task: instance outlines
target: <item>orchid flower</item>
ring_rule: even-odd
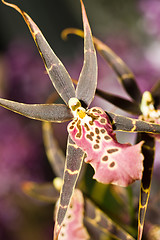
[[[135,132],[139,132],[160,133],[160,125],[153,123],[148,123],[144,121],[128,118],[110,113],[105,113],[102,109],[98,108],[88,109],[94,97],[97,84],[97,60],[90,28],[84,6],[81,0],[82,13],[84,29],[84,62],[76,90],[66,69],[50,47],[37,25],[33,21],[27,14],[14,4],[8,3],[2,0],[3,3],[15,9],[22,15],[28,27],[37,46],[46,68],[48,74],[53,84],[60,96],[66,104],[27,104],[15,102],[0,98],[0,104],[1,106],[30,118],[43,121],[62,122],[74,119],[68,127],[69,137],[68,136],[67,150],[62,189],[61,190],[60,198],[55,227],[55,239],[57,239],[63,223],[81,168],[84,157],[87,155],[86,161],[90,163],[95,169],[95,173],[94,177],[101,182],[118,184],[122,186],[126,186],[136,180],[141,179],[143,167],[143,156],[141,152],[143,141],[134,146],[127,144],[122,144],[118,143],[112,129],[117,130]],[[82,140],[85,140],[87,146],[83,146]],[[135,164],[133,167],[133,161]],[[123,151],[125,155],[124,158]],[[105,172],[104,175],[103,168]]]
[[[160,109],[157,109],[160,103],[160,81],[157,82],[150,92],[146,91],[142,94],[136,82],[135,77],[133,73],[120,57],[115,54],[109,47],[98,39],[94,37],[93,38],[94,43],[97,50],[100,54],[115,72],[117,76],[119,81],[132,100],[131,101],[104,91],[97,89],[96,92],[97,95],[105,99],[116,106],[134,115],[139,115],[139,119],[144,120],[147,124],[147,122],[160,124]],[[155,144],[155,140],[159,140],[160,136],[159,134],[150,134],[145,131],[143,133],[139,133],[137,139],[139,141],[144,141],[142,148],[142,152],[144,156],[144,165],[143,176],[141,182],[141,187],[139,201],[138,228],[138,240],[141,240],[143,231],[145,216],[147,208],[150,192],[152,176],[154,162]],[[68,34],[75,34],[81,37],[84,37],[84,34],[82,30],[71,28],[65,29],[62,33],[62,38],[66,39]]]
[[[92,201],[87,198],[83,196],[81,189],[76,188],[74,192],[73,196],[69,205],[69,212],[68,210],[59,234],[59,239],[64,239],[68,240],[72,239],[87,240],[85,239],[99,240],[103,237],[107,237],[110,236],[122,240],[135,240],[132,236],[120,227],[95,205]],[[59,196],[59,192],[63,183],[63,174],[65,161],[65,157],[62,151],[58,145],[54,136],[52,127],[50,122],[43,122],[42,124],[44,144],[47,156],[53,171],[57,177],[53,179],[53,183],[45,183],[25,182],[22,184],[22,188],[25,193],[30,196],[41,201],[48,203],[55,203]],[[56,204],[56,208],[54,211],[56,216],[58,204],[58,200]],[[79,177],[78,182],[81,181]]]

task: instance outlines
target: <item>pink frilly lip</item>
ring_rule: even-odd
[[[100,107],[95,107],[88,110],[86,117],[86,121],[79,118],[75,118],[68,126],[68,131],[72,139],[77,145],[79,147],[86,152],[87,156],[85,162],[91,164],[95,171],[93,178],[102,183],[109,184],[115,184],[121,186],[127,186],[132,183],[136,180],[140,180],[142,178],[143,166],[143,160],[144,158],[141,152],[143,141],[135,145],[132,145],[128,143],[122,144],[117,142],[115,133],[114,133],[108,116]]]

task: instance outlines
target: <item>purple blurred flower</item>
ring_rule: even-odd
[[[48,173],[47,163],[43,147],[41,132],[41,123],[27,119],[1,108],[0,111],[0,157],[0,229],[3,230],[4,239],[14,239],[14,234],[19,230],[24,218],[23,213],[23,208],[26,208],[25,198],[21,191],[21,183],[28,180],[37,181],[49,180],[46,177]],[[28,103],[35,102],[44,102],[49,93],[50,83],[48,77],[45,73],[44,67],[40,57],[28,43],[21,40],[19,40],[11,43],[3,57],[5,60],[5,77],[4,75],[5,82],[1,81],[1,85],[4,86],[1,90],[1,95],[6,98]],[[22,201],[21,207],[17,201]]]
[[[160,15],[160,1],[158,0],[140,0],[139,5],[140,9],[142,12],[144,16],[144,26],[147,32],[154,35],[160,35],[160,21],[159,23]]]
[[[27,42],[21,39],[11,43],[5,55],[7,66],[8,67],[7,72],[7,97],[13,98],[14,100],[27,102],[28,103],[44,101],[48,97],[49,89],[52,85],[47,74],[45,70],[44,65],[34,45]]]

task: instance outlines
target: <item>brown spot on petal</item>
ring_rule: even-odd
[[[110,163],[109,167],[112,168],[115,166],[115,162],[111,162],[113,163]]]
[[[89,127],[85,122],[84,126],[88,132],[90,129]]]
[[[98,143],[97,145],[96,143],[93,147],[95,148],[93,149],[98,149],[99,147]]]
[[[98,109],[94,108],[93,110],[92,108],[92,112],[96,112],[100,114],[103,113]]]
[[[86,137],[92,141],[93,141],[93,139],[91,135],[87,134]]]
[[[71,217],[71,215],[68,215],[67,218],[70,219]]]
[[[81,133],[77,133],[76,136],[78,138],[82,137],[81,136]]]
[[[118,149],[114,148],[116,149],[108,149],[107,152],[110,153],[110,154],[118,151]]]
[[[107,161],[108,160],[108,156],[104,156],[102,159],[103,161]]]
[[[93,121],[89,121],[89,124],[92,125],[93,125]]]
[[[103,135],[106,131],[105,129],[104,129],[102,129],[100,130]]]
[[[99,129],[97,128],[95,128],[95,133],[98,134],[99,134]]]
[[[89,135],[94,136],[94,133],[92,132],[89,133],[91,134]]]
[[[78,120],[77,125],[80,125],[81,122],[82,121]]]
[[[105,118],[101,118],[100,121],[100,123],[105,124],[106,124],[106,119]]]
[[[105,136],[104,137],[105,140],[109,140],[110,138],[111,137],[107,135]]]
[[[70,128],[72,130],[74,127],[75,126],[70,126],[69,130]]]
[[[96,143],[99,143],[99,140],[96,139]]]
[[[80,138],[82,134],[81,123],[80,119],[79,121],[78,119],[77,125],[78,133],[76,135],[77,138]]]
[[[101,137],[99,136],[97,136],[97,139],[101,139]]]

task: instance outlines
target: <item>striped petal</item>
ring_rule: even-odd
[[[160,124],[152,123],[141,120],[134,119],[126,117],[116,114],[110,112],[106,112],[109,117],[110,120],[112,125],[113,129],[118,131],[135,132],[139,132],[154,133],[154,136],[160,133]]]
[[[123,98],[116,95],[114,95],[110,93],[108,93],[99,89],[96,89],[96,95],[97,95],[102,98],[113,104],[123,110],[135,115],[140,115],[141,113],[139,106],[136,102],[132,102],[128,100]]]
[[[93,37],[93,40],[95,47],[97,50],[107,62],[117,75],[118,79],[128,94],[135,102],[135,99],[137,103],[140,103],[142,95],[140,90],[135,80],[134,74],[132,72],[129,68],[119,56],[114,52],[105,44],[99,40],[97,38]],[[65,29],[62,33],[62,38],[65,39],[66,39],[68,34],[73,34],[77,35],[81,37],[84,37],[84,34],[82,30],[73,28],[67,28],[69,29]]]
[[[110,218],[103,212],[97,207],[88,199],[86,199],[85,202],[86,207],[85,210],[84,222],[87,227],[87,229],[89,233],[92,238],[91,239],[99,240],[104,239],[110,239],[110,238],[122,240],[135,240],[133,237],[118,225]]]
[[[97,60],[96,53],[94,47],[93,41],[92,40],[92,36],[89,24],[85,10],[82,0],[81,0],[82,14],[83,18],[84,34],[84,62],[83,64],[82,71],[81,71],[78,83],[76,90],[76,97],[80,100],[87,106],[89,106],[92,101],[94,97],[97,84]]]
[[[143,175],[141,183],[141,187],[139,200],[139,204],[138,223],[138,240],[141,240],[142,238],[143,229],[144,225],[145,216],[148,204],[148,202],[150,194],[151,184],[153,168],[154,160],[155,146],[155,142],[154,138],[145,133],[141,133],[139,136],[141,140],[144,140],[145,142],[142,148],[142,152],[144,156],[144,168]]]
[[[40,54],[44,62],[46,69],[53,84],[59,94],[66,104],[67,104],[70,98],[75,96],[75,90],[73,84],[69,75],[62,63],[55,54],[44,37],[42,33],[38,27],[33,21],[28,14],[23,11],[17,6],[13,4],[8,3],[3,0],[1,1],[8,6],[13,8],[20,13],[23,17],[29,29],[36,44]]]
[[[59,122],[63,122],[71,120],[73,117],[73,116],[70,111],[70,110],[66,105],[62,104],[26,104],[8,100],[0,98],[0,106],[4,107],[5,108],[29,118],[42,121]]]
[[[88,232],[87,231],[83,224],[84,212],[84,200],[83,195],[81,191],[77,189],[75,189],[73,196],[69,205],[69,207],[59,234],[59,239],[68,240],[74,239],[79,240],[88,240],[89,238]]]
[[[64,171],[63,184],[61,191],[59,204],[57,212],[56,220],[55,224],[54,233],[55,239],[57,239],[62,226],[62,224],[66,215],[72,196],[73,195],[76,183],[81,169],[84,156],[84,152],[79,148],[77,146],[70,138],[68,138],[67,151],[66,162]]]

